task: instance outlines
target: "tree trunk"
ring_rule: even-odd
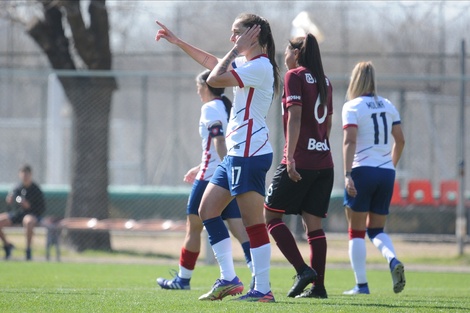
[[[102,219],[109,217],[108,206],[108,155],[109,123],[112,95],[117,86],[114,77],[103,77],[63,76],[59,75],[59,79],[73,108],[72,143],[72,172],[71,191],[68,198],[66,212],[66,217],[90,217]],[[82,61],[91,70],[111,70],[111,53],[109,43],[109,23],[105,4],[105,0],[91,0],[89,6],[90,26],[86,29],[80,9],[80,1],[42,0],[45,20],[33,20],[27,31],[45,53],[54,69],[76,70],[75,62],[70,51],[69,41],[65,34],[63,25],[64,21],[62,12],[66,12],[67,21],[73,36],[75,49]],[[67,241],[79,251],[90,249],[111,250],[110,235],[106,232],[88,232],[69,232]]]
[[[72,174],[71,191],[68,198],[66,216],[71,217],[93,217],[99,219],[108,218],[108,155],[109,121],[112,93],[114,89],[114,82],[112,78],[82,79],[78,90],[83,92],[74,92],[79,99],[74,100],[73,129]],[[105,232],[69,232],[67,241],[79,251],[88,249],[107,250],[111,249],[109,233]]]

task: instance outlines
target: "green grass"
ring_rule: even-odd
[[[0,312],[33,312],[37,313],[68,312],[250,312],[358,312],[470,312],[470,273],[415,272],[407,271],[407,284],[404,292],[397,295],[392,292],[390,275],[388,271],[368,270],[368,276],[371,295],[349,296],[342,295],[342,291],[349,289],[355,284],[351,269],[332,269],[327,271],[326,285],[329,295],[329,299],[292,299],[285,296],[292,283],[293,268],[274,266],[271,271],[271,284],[277,303],[247,303],[233,302],[226,298],[222,301],[208,302],[199,301],[198,297],[209,290],[218,275],[218,267],[198,265],[192,279],[190,291],[173,291],[163,290],[156,286],[155,278],[160,276],[169,277],[168,270],[173,267],[165,265],[65,263],[27,262],[0,262]],[[246,267],[237,267],[238,274],[243,281],[249,283],[249,273]]]

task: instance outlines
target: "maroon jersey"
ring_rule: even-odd
[[[328,98],[326,106],[320,104],[320,97],[317,86],[316,79],[307,68],[300,66],[290,70],[285,74],[284,91],[282,101],[284,134],[286,142],[284,149],[284,156],[281,163],[286,164],[287,140],[287,134],[288,108],[293,105],[299,105],[302,107],[301,124],[300,132],[296,149],[294,154],[294,158],[296,163],[295,168],[315,170],[333,168],[333,160],[331,154],[329,141],[327,137],[327,116],[333,114],[332,97],[332,89],[331,82],[326,78],[328,89]]]

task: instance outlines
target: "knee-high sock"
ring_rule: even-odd
[[[244,253],[245,259],[247,266],[250,270],[250,271],[253,275],[252,257],[251,256],[250,245],[249,241],[247,241],[241,244]]]
[[[351,265],[355,275],[356,283],[359,284],[367,283],[366,272],[366,250],[365,235],[365,231],[351,230],[350,228],[349,233],[349,254]]]
[[[296,242],[294,237],[289,229],[281,219],[273,219],[267,224],[268,230],[271,235],[275,241],[280,250],[286,258],[293,266],[298,274],[307,266],[303,259]]]
[[[253,267],[253,271],[255,276],[255,285],[254,289],[265,294],[270,291],[270,269],[271,247],[267,230],[266,226],[263,222],[263,224],[257,224],[246,228],[248,235],[250,239],[250,247],[252,258]]]
[[[310,262],[311,266],[317,273],[317,277],[314,283],[317,286],[324,286],[325,269],[326,265],[327,245],[326,236],[322,228],[308,233],[308,241],[310,248]]]
[[[179,271],[178,275],[180,278],[189,279],[192,277],[192,274],[196,264],[197,259],[199,255],[199,252],[194,252],[187,250],[183,247],[181,250],[180,258],[179,263]]]
[[[221,279],[232,281],[236,275],[234,267],[233,259],[232,246],[228,231],[221,217],[220,217],[213,218],[203,221],[204,226],[205,226],[209,236],[209,241],[211,245],[216,259],[220,267],[220,271]]]
[[[374,229],[368,229],[367,232],[371,241],[374,245],[382,254],[387,261],[389,263],[390,263],[392,259],[396,258],[396,254],[394,248],[391,238],[384,232],[383,233],[383,228],[376,228]]]

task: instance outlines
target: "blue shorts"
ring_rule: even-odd
[[[364,167],[353,168],[351,174],[357,193],[356,197],[349,196],[345,189],[344,196],[344,205],[350,207],[355,212],[370,212],[382,215],[386,215],[389,214],[389,208],[394,186],[395,176],[395,170],[364,166]]]
[[[264,196],[266,187],[266,175],[272,163],[273,153],[251,157],[246,157],[226,156],[216,169],[214,174],[210,182],[225,189],[229,190],[232,196],[236,196],[250,191],[254,191]]]
[[[196,180],[193,184],[191,192],[188,200],[186,213],[187,215],[192,214],[198,215],[198,210],[201,202],[202,196],[209,182],[202,180]],[[224,210],[221,215],[224,220],[234,218],[241,218],[241,214],[239,208],[237,204],[236,199],[233,199],[227,206]]]

